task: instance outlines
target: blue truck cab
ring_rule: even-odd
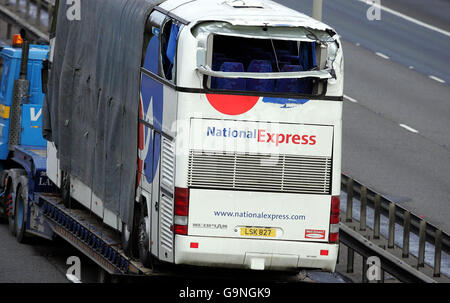
[[[48,59],[49,45],[31,45],[30,44],[28,66],[27,79],[30,83],[28,98],[22,102],[21,109],[21,122],[20,145],[34,147],[46,147],[46,142],[42,135],[42,107],[44,96],[42,89],[41,71],[43,66],[43,61]],[[13,94],[14,81],[19,78],[22,53],[22,49],[14,47],[3,47],[0,52],[0,59],[2,67],[0,71],[0,160],[4,160],[8,158],[9,151],[8,147],[10,118]]]

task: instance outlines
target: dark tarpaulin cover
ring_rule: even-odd
[[[165,1],[159,0],[81,0],[81,19],[71,21],[65,16],[70,5],[66,5],[65,1],[60,1],[57,18],[56,39],[52,68],[48,86],[48,93],[44,102],[43,117],[43,136],[56,144],[60,161],[60,168],[74,176],[90,187],[103,202],[106,208],[119,215],[124,222],[131,225],[136,184],[139,94],[140,86],[140,69],[146,19],[154,6]]]

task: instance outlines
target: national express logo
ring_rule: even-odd
[[[241,139],[256,140],[257,143],[262,143],[273,144],[277,146],[284,144],[301,145],[317,145],[317,136],[305,134],[284,132],[275,132],[264,129],[258,128],[260,129],[245,130],[241,130],[227,127],[221,128],[223,127],[206,126],[206,137],[213,137],[230,138]]]

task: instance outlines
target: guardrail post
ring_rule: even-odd
[[[403,238],[402,257],[404,258],[408,258],[409,256],[409,247],[410,229],[411,217],[409,211],[405,211],[403,215]]]
[[[12,26],[9,22],[7,25],[6,35],[6,39],[9,40],[11,38]]]
[[[51,30],[51,26],[53,18],[53,6],[50,2],[50,4],[48,4],[48,10],[47,8],[48,14],[47,23],[48,21],[47,27],[47,31],[50,32]]]
[[[366,216],[367,210],[367,188],[364,186],[362,186],[361,189],[361,195],[360,200],[361,204],[360,211],[360,231],[366,231],[366,220],[367,214]]]
[[[418,261],[417,268],[424,267],[425,248],[426,236],[426,222],[423,220],[420,221],[419,236],[419,242]]]
[[[347,273],[353,273],[354,271],[354,250],[349,247],[347,247]]]
[[[376,193],[375,200],[374,219],[374,239],[379,239],[380,237],[380,221],[381,209],[381,205],[380,196],[377,194]]]
[[[353,198],[353,179],[349,178],[347,182],[347,201],[346,218],[346,222],[352,222],[352,216]]]
[[[390,203],[389,206],[389,224],[388,243],[388,248],[392,249],[394,248],[395,238],[395,211],[396,207],[394,203]]]
[[[42,5],[41,1],[43,0],[36,0],[36,4],[37,8],[36,6],[37,11],[36,16],[36,24],[39,26],[41,23],[41,11]],[[49,17],[50,19],[50,16]]]
[[[367,274],[368,268],[367,262],[367,258],[363,256],[362,261],[363,262],[362,265],[362,283],[367,283],[368,281],[366,274]]]
[[[313,18],[319,21],[322,21],[322,9],[323,5],[322,0],[313,0]]]
[[[28,18],[30,17],[30,0],[26,0],[26,11],[25,15],[27,19]]]
[[[436,277],[440,277],[441,260],[442,240],[442,232],[441,230],[437,230],[435,236],[435,250],[434,267],[434,271],[433,276]]]

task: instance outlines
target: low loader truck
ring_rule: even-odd
[[[0,219],[9,225],[9,232],[21,243],[27,242],[30,237],[36,236],[50,240],[60,236],[74,246],[100,266],[102,277],[107,278],[109,274],[120,275],[145,275],[151,272],[140,263],[126,256],[120,247],[121,239],[118,233],[106,228],[91,215],[89,211],[78,208],[64,206],[62,192],[48,178],[46,172],[47,141],[42,137],[42,109],[45,87],[42,86],[42,79],[46,78],[46,67],[48,63],[49,45],[32,44],[18,35],[14,35],[12,46],[4,46],[0,51],[0,181]]]

